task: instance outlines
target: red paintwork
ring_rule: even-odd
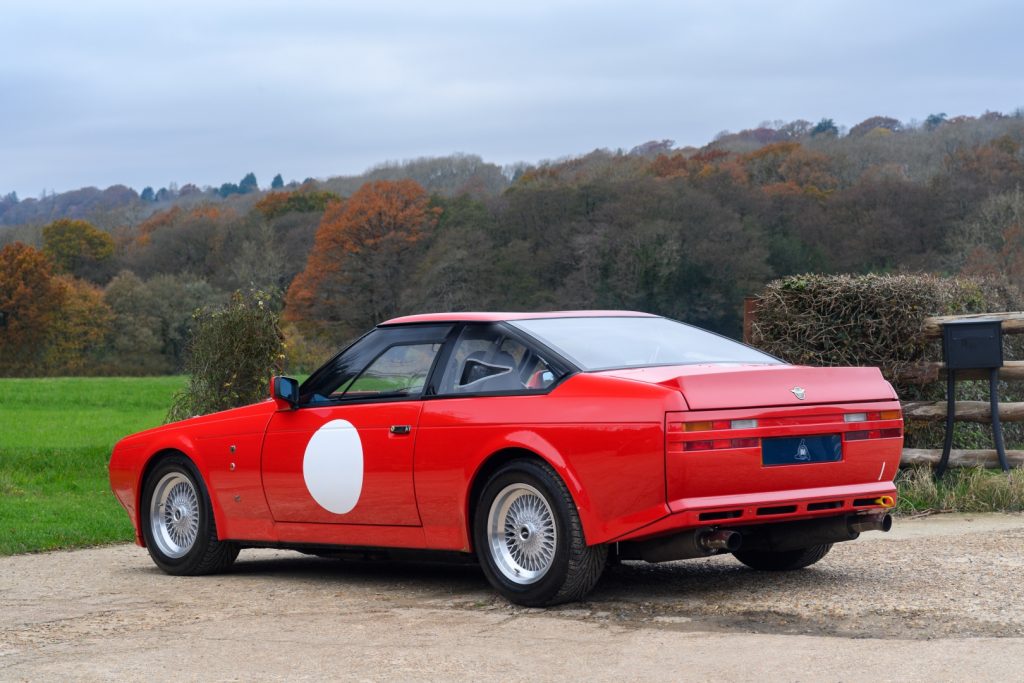
[[[110,464],[111,487],[135,524],[139,544],[139,494],[147,466],[163,451],[180,451],[194,461],[210,493],[220,538],[274,544],[304,543],[471,551],[471,493],[476,476],[495,459],[528,453],[548,461],[567,485],[577,506],[588,544],[645,538],[686,528],[723,523],[700,518],[703,513],[730,512],[729,526],[833,515],[874,506],[853,501],[894,494],[902,437],[845,442],[842,462],[762,467],[759,447],[684,452],[682,445],[687,440],[843,433],[862,429],[902,427],[901,419],[864,423],[844,423],[842,414],[900,409],[893,390],[876,369],[775,366],[695,365],[580,373],[567,378],[547,394],[448,398],[291,409],[273,398],[254,405],[174,423],[127,437],[115,445]],[[358,505],[344,516],[323,510],[307,492],[302,475],[302,455],[313,431],[334,418],[350,421],[358,430],[364,446],[364,484]],[[434,314],[394,319],[385,325],[419,322],[517,319],[527,317],[602,315],[610,312],[561,312],[537,314]],[[683,422],[752,419],[763,421],[757,429],[684,432]],[[409,434],[389,433],[394,423],[412,426]],[[793,510],[767,515],[759,508],[791,506]],[[840,506],[808,511],[807,505],[817,501]],[[798,385],[806,390],[806,400],[798,400],[789,390]],[[614,311],[612,315],[646,315]]]
[[[413,483],[413,434],[397,435],[388,432],[392,424],[417,424],[423,401],[409,401],[286,410],[275,413],[268,426],[263,449],[263,482],[273,517],[277,522],[286,522],[420,526]],[[308,492],[303,478],[302,467],[305,447],[316,430],[333,419],[346,419],[358,429],[364,448],[364,478],[362,495],[356,508],[344,515],[338,515],[321,508]]]

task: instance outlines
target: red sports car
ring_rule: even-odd
[[[888,530],[902,445],[902,416],[895,392],[875,368],[800,368],[721,336],[662,317],[634,312],[590,311],[533,313],[457,313],[408,316],[382,323],[326,363],[301,384],[287,377],[274,377],[269,401],[178,422],[126,437],[115,446],[110,463],[111,486],[136,528],[136,539],[166,573],[192,575],[225,570],[243,547],[291,548],[321,554],[384,549],[429,549],[474,554],[491,584],[509,600],[523,605],[548,605],[581,598],[595,586],[610,557],[656,562],[728,553],[755,570],[799,569],[820,560],[835,542],[852,540],[865,530]]]

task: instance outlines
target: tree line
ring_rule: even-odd
[[[734,335],[739,333],[742,299],[776,277],[797,273],[931,272],[994,276],[1016,287],[1024,284],[1024,116],[989,113],[980,117],[933,115],[917,126],[879,115],[845,130],[831,121],[771,123],[736,133],[723,133],[703,148],[676,148],[671,141],[653,141],[629,150],[601,150],[579,157],[503,169],[468,155],[380,166],[361,176],[283,185],[262,192],[246,179],[246,192],[189,193],[164,204],[135,200],[120,212],[106,208],[85,220],[62,218],[0,230],[0,374],[135,374],[179,371],[195,309],[226,300],[236,290],[270,292],[269,304],[284,313],[287,360],[293,369],[309,369],[340,345],[387,317],[417,311],[481,309],[626,308],[657,312]]]

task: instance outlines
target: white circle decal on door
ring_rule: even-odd
[[[303,463],[303,475],[306,486],[312,497],[321,507],[335,514],[349,513],[356,505],[361,494],[363,479],[363,450],[358,432],[352,424],[345,420],[332,420],[320,427],[312,436],[305,449]]]

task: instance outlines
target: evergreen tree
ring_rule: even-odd
[[[832,118],[822,118],[811,130],[811,136],[814,137],[824,134],[831,135],[838,135],[839,131]]]
[[[245,175],[238,185],[239,191],[244,194],[258,191],[259,189],[256,177],[253,172],[250,172]]]

